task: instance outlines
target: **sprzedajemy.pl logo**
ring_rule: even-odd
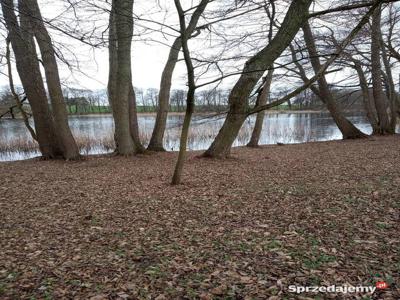
[[[390,286],[386,282],[382,281],[378,281],[375,286],[339,286],[335,285],[325,286],[302,286],[290,285],[288,288],[289,292],[298,294],[303,293],[340,293],[344,294],[351,293],[368,293],[373,294],[377,289],[382,290],[387,288]]]

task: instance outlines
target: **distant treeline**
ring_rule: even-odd
[[[105,90],[103,93],[86,91],[75,90],[73,94],[70,92],[65,95],[66,102],[68,106],[69,114],[111,113],[111,109],[108,103]],[[195,99],[197,112],[219,112],[228,109],[228,102],[229,90],[223,89],[211,89],[198,91]],[[280,110],[324,110],[325,106],[315,94],[308,90],[306,90],[291,101],[274,108]],[[135,88],[137,107],[138,113],[157,112],[159,90],[154,88],[145,89]],[[357,90],[336,89],[332,88],[332,92],[343,109],[363,111],[363,105],[361,91]],[[169,110],[171,112],[184,112],[186,107],[186,91],[181,89],[176,89],[171,91]],[[281,96],[285,93],[281,91],[279,92],[270,94],[271,101]],[[254,104],[256,100],[254,96],[249,103]]]
[[[97,91],[74,89],[64,89],[64,93],[68,114],[102,114],[111,113],[111,108],[108,102],[106,91],[102,90]],[[210,89],[196,92],[196,112],[219,112],[227,110],[229,90],[219,89]],[[325,109],[323,104],[317,96],[308,90],[306,90],[291,101],[275,108],[281,110],[320,110]],[[138,113],[149,113],[157,111],[158,101],[158,89],[153,88],[145,89],[135,88]],[[346,90],[332,89],[338,102],[344,109],[362,111],[363,107],[361,91],[357,90]],[[184,112],[186,107],[186,91],[181,89],[176,89],[171,91],[169,110],[171,112]],[[8,90],[4,90],[0,95],[0,114],[5,113],[12,107],[11,111],[6,115],[9,117],[14,117],[18,114],[18,110],[15,106],[13,95]],[[285,92],[271,93],[271,102],[275,98],[282,96]],[[255,98],[250,103],[255,104]],[[26,104],[28,111],[30,105]]]

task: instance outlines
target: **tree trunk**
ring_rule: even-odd
[[[392,134],[389,117],[387,113],[388,107],[384,96],[382,84],[381,73],[381,61],[380,63],[381,55],[381,43],[380,38],[381,34],[380,30],[381,8],[380,5],[374,12],[372,16],[371,35],[371,70],[373,89],[373,96],[378,118],[378,130],[377,134]]]
[[[397,94],[395,89],[395,85],[390,64],[383,39],[383,35],[380,29],[380,33],[381,53],[386,75],[385,77],[387,89],[387,97],[389,101],[390,111],[390,129],[392,134],[394,134],[396,130],[398,112],[397,101]]]
[[[258,147],[261,134],[263,126],[265,114],[265,110],[261,112],[257,113],[256,119],[253,131],[249,142],[247,145],[249,147]],[[270,89],[273,77],[274,70],[272,67],[268,72],[266,76],[264,84],[257,99],[256,106],[258,106],[265,105],[267,102],[269,97]]]
[[[376,114],[373,103],[373,99],[370,94],[369,91],[369,87],[360,63],[356,61],[354,61],[354,67],[358,75],[359,79],[360,86],[361,88],[363,101],[366,114],[373,131],[373,134],[377,132],[378,132],[378,124],[376,118]]]
[[[335,99],[330,91],[325,75],[321,75],[318,80],[319,92],[319,96],[322,102],[326,104],[326,106],[335,122],[342,134],[344,139],[349,139],[362,138],[367,136],[363,133],[356,127],[346,118],[341,110],[338,106]],[[307,48],[312,66],[315,73],[316,73],[321,69],[321,65],[316,47],[314,38],[309,24],[306,21],[302,28],[304,34],[304,38]]]
[[[16,106],[19,110],[23,119],[25,126],[28,130],[32,138],[36,141],[38,140],[35,131],[31,126],[29,122],[29,117],[27,113],[25,111],[23,107],[23,102],[26,98],[23,100],[21,100],[15,89],[14,85],[12,69],[11,58],[10,44],[10,40],[7,36],[6,43],[6,57],[5,55],[6,60],[9,82],[9,87],[12,95],[16,103]],[[13,119],[14,119],[13,108],[12,106],[10,109],[10,114],[11,114]]]
[[[2,0],[1,3],[4,19],[6,23],[12,47],[15,55],[17,70],[27,97],[31,106],[39,148],[44,158],[47,159],[60,157],[62,153],[61,149],[58,145],[58,141],[55,132],[53,119],[48,105],[46,91],[42,79],[33,36],[32,28],[28,19],[29,13],[20,1],[18,9],[21,13],[20,17],[21,23],[19,26],[15,12],[14,4],[12,0]]]
[[[130,129],[132,138],[135,145],[136,153],[144,153],[146,150],[143,146],[140,140],[139,127],[138,123],[137,110],[136,97],[132,83],[130,87],[129,104]]]
[[[37,0],[24,0],[30,12],[30,19],[34,34],[40,49],[49,94],[52,106],[52,111],[56,133],[65,159],[76,159],[80,157],[79,150],[70,129],[68,122],[68,115],[62,91],[56,59],[51,39],[44,25]]]
[[[165,151],[163,144],[163,140],[167,121],[172,77],[179,55],[182,44],[181,38],[179,35],[175,40],[170,50],[167,62],[162,73],[159,93],[157,113],[155,124],[150,141],[148,146],[148,150],[155,151]],[[188,39],[192,35],[196,28],[198,22],[209,0],[202,0],[195,10],[186,29]]]
[[[131,129],[129,102],[129,98],[132,94],[131,89],[132,82],[131,65],[131,41],[133,33],[133,22],[132,18],[133,10],[133,0],[113,0],[110,16],[109,43],[109,71],[108,94],[114,120],[115,128],[115,133],[114,135],[116,147],[116,153],[122,155],[131,155],[135,153],[135,144],[132,138]]]
[[[188,41],[193,30],[191,28],[187,28],[185,22],[185,14],[180,3],[180,0],[174,0],[179,17],[180,31],[185,64],[186,65],[188,80],[188,89],[186,103],[186,111],[182,128],[179,152],[173,175],[171,184],[175,185],[180,184],[182,175],[184,162],[186,157],[186,152],[188,136],[189,134],[190,124],[195,105],[195,92],[196,88],[195,81],[194,68],[192,62],[188,45]],[[202,0],[195,13],[201,14],[204,10],[210,0]],[[198,12],[200,6],[202,11]],[[192,22],[188,25],[191,26]]]
[[[163,144],[163,140],[167,122],[169,103],[172,77],[178,58],[182,43],[179,36],[174,42],[170,50],[168,60],[164,68],[161,78],[160,88],[159,95],[159,99],[157,113],[155,124],[150,141],[148,146],[148,150],[155,151],[165,151]]]
[[[221,158],[229,156],[232,145],[241,127],[247,116],[248,102],[249,96],[266,69],[277,59],[290,43],[308,17],[308,10],[312,1],[308,0],[301,0],[292,2],[278,32],[268,45],[246,62],[242,73],[229,95],[229,110],[225,121],[217,136],[210,147],[203,155],[207,157],[219,157]]]

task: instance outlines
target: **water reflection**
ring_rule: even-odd
[[[340,139],[341,135],[329,114],[323,113],[268,113],[265,118],[263,132],[260,140],[260,144],[294,143]],[[91,116],[74,116],[69,119],[70,126],[83,154],[91,154],[104,153],[112,151],[114,125],[111,115],[95,115]],[[15,120],[1,119],[0,124],[0,161],[25,159],[39,155],[29,134],[21,120]],[[196,116],[192,123],[188,146],[189,150],[202,150],[208,147],[218,132],[224,120],[219,117],[212,117]],[[168,150],[178,150],[179,144],[180,126],[183,120],[183,115],[169,115],[167,123],[167,130],[165,136],[165,145]],[[149,141],[155,120],[155,115],[140,115],[139,122],[142,140],[146,143]],[[256,117],[251,117],[246,121],[233,146],[245,145],[249,140],[254,122]],[[353,115],[348,118],[360,129],[366,133],[370,133],[371,129],[363,115]],[[25,152],[15,151],[15,148],[25,148]]]

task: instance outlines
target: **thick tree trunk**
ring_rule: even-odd
[[[24,0],[30,12],[30,19],[35,37],[40,49],[49,94],[52,106],[52,111],[56,133],[65,159],[76,159],[80,157],[79,150],[69,127],[67,110],[62,92],[58,69],[58,68],[51,39],[44,25],[38,4],[36,0]]]
[[[257,113],[255,124],[252,133],[249,143],[246,145],[249,147],[258,147],[261,134],[263,126],[265,114],[265,111],[260,111],[262,112]],[[272,67],[267,73],[264,84],[257,99],[256,106],[257,107],[258,106],[265,105],[267,102],[269,97],[270,89],[273,77],[274,70]]]
[[[342,134],[344,139],[352,139],[365,137],[367,136],[358,129],[346,118],[336,102],[330,91],[328,84],[324,75],[322,75],[318,80],[319,92],[319,96],[322,102],[326,104],[326,106],[335,122]],[[312,66],[315,73],[316,73],[321,69],[321,65],[316,47],[314,38],[309,24],[306,21],[302,28],[304,34],[304,38],[307,48]]]
[[[109,43],[109,63],[110,67],[109,72],[108,93],[110,104],[112,109],[115,127],[115,132],[114,136],[116,145],[116,153],[122,155],[131,155],[135,153],[135,144],[132,137],[131,130],[131,124],[129,99],[132,94],[131,85],[132,85],[131,62],[131,43],[133,32],[133,21],[132,17],[133,11],[133,0],[113,0],[110,16]]]
[[[165,151],[163,144],[163,140],[167,122],[172,77],[179,55],[182,44],[181,38],[179,35],[175,40],[170,50],[167,62],[164,68],[161,78],[156,119],[155,124],[150,141],[148,146],[148,150],[155,151]],[[195,10],[186,29],[187,35],[189,39],[195,30],[199,20],[209,0],[202,0]]]
[[[15,13],[14,5],[12,0],[1,0],[3,15],[9,32],[9,36],[16,60],[17,71],[30,104],[34,121],[37,139],[42,156],[47,159],[61,157],[62,153],[61,149],[58,145],[58,141],[55,132],[53,119],[47,101],[47,97],[40,70],[39,62],[37,57],[36,48],[33,38],[32,28],[28,16],[30,16],[20,1],[18,9],[21,13],[19,26]]]
[[[239,79],[233,88],[229,96],[229,110],[225,121],[217,136],[210,147],[203,155],[207,157],[219,157],[221,158],[229,156],[231,147],[241,127],[247,116],[248,102],[249,96],[266,69],[276,60],[287,47],[293,39],[299,29],[307,19],[309,7],[312,1],[308,0],[300,0],[298,1],[293,1],[278,32],[272,40],[267,46],[246,62],[243,72]]]
[[[388,108],[384,95],[382,84],[381,73],[382,72],[381,65],[381,39],[380,41],[381,34],[380,30],[381,10],[380,5],[374,12],[372,16],[371,35],[371,69],[373,89],[373,96],[378,118],[378,130],[377,134],[392,134],[389,117],[387,112]]]

